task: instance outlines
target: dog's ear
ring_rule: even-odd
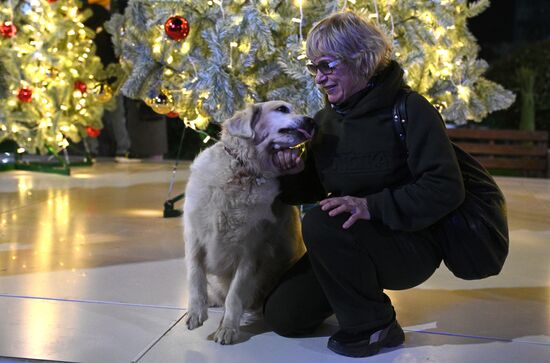
[[[257,105],[250,105],[244,110],[237,112],[234,116],[229,119],[225,121],[224,125],[228,133],[233,136],[244,138],[254,138],[254,128],[259,119],[261,115],[261,107]]]

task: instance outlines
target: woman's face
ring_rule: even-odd
[[[315,76],[315,83],[321,87],[323,91],[327,94],[329,102],[332,104],[340,104],[345,101],[351,96],[367,86],[367,81],[354,72],[352,70],[345,62],[340,61],[335,67],[330,74],[324,74],[318,70]],[[329,56],[321,56],[313,60],[314,65],[322,61],[333,62],[336,58]]]

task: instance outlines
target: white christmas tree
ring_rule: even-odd
[[[0,109],[0,141],[11,139],[19,145],[19,152],[57,153],[68,146],[70,140],[77,142],[85,135],[96,136],[102,126],[101,118],[105,105],[111,98],[112,90],[107,82],[108,74],[95,54],[95,47],[93,43],[94,31],[84,26],[83,21],[91,15],[91,11],[80,11],[81,3],[76,0],[5,0],[1,2],[0,15]]]
[[[385,29],[394,41],[394,57],[405,67],[407,84],[425,96],[438,107],[446,121],[462,125],[469,120],[480,121],[490,112],[508,107],[514,100],[514,94],[482,77],[488,64],[477,58],[478,44],[467,28],[466,20],[482,11],[489,5],[488,0],[482,0],[469,4],[467,0],[435,0],[309,1],[261,0],[255,1],[131,0],[123,15],[115,15],[108,24],[127,78],[122,88],[123,93],[132,98],[141,98],[159,113],[177,115],[193,128],[203,128],[210,122],[222,122],[247,103],[276,99],[284,99],[293,103],[303,112],[311,114],[322,107],[323,97],[305,70],[305,36],[313,24],[332,12],[347,10],[358,12]]]

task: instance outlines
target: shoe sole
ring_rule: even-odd
[[[115,158],[115,162],[120,163],[141,163],[141,161],[140,159],[136,159],[120,158]]]
[[[341,345],[333,341],[329,340],[327,346],[329,349],[338,354],[351,357],[365,357],[374,355],[378,353],[383,348],[390,348],[398,346],[404,343],[405,339],[404,332],[400,329],[392,335],[388,335],[383,341],[365,345],[358,342],[356,346],[349,344],[343,349]]]

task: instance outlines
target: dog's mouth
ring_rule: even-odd
[[[302,130],[296,129],[296,133],[300,133],[301,137],[297,137],[295,143],[279,142],[273,142],[271,145],[271,150],[273,153],[287,149],[293,149],[304,150],[306,145],[312,138],[314,134],[314,131],[309,132]]]
[[[303,119],[297,127],[280,129],[278,133],[289,135],[286,141],[274,141],[271,145],[271,152],[277,152],[286,149],[297,149],[303,151],[307,143],[313,138],[315,131],[315,126],[312,118],[304,117]],[[287,140],[291,139],[292,141]]]

